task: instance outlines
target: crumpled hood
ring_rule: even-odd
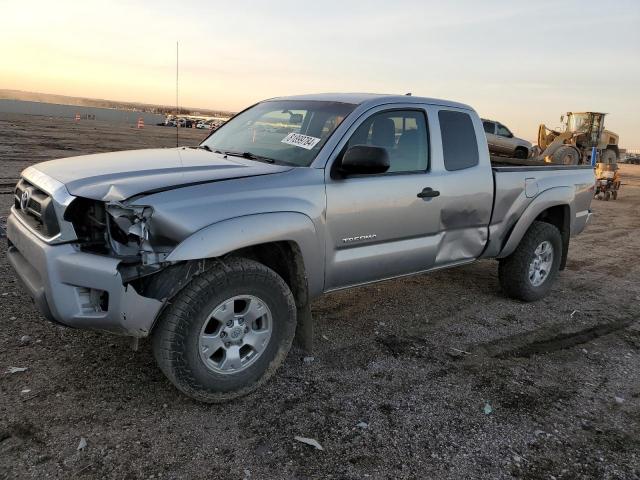
[[[182,147],[169,149],[152,149],[124,151],[71,157],[39,163],[34,168],[64,184],[70,194],[96,200],[113,201],[120,201],[139,194],[175,188],[186,185],[283,172],[293,167],[267,164],[242,158],[221,155],[201,149]]]

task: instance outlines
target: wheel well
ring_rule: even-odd
[[[549,208],[540,213],[535,220],[548,223],[554,225],[560,232],[562,239],[563,248],[560,269],[563,270],[566,265],[570,234],[570,210],[568,205],[559,205]]]
[[[166,306],[172,298],[180,292],[192,279],[230,257],[239,257],[248,258],[260,262],[273,270],[282,277],[292,292],[298,309],[308,309],[309,303],[308,286],[302,253],[296,242],[283,241],[256,245],[233,251],[219,258],[207,258],[182,262],[170,266],[154,274],[136,279],[130,282],[137,292],[144,296],[164,301]]]
[[[529,151],[529,149],[527,147],[520,145],[516,147],[515,150],[516,151],[520,150],[524,151],[528,153]]]
[[[287,284],[292,292],[298,308],[307,306],[308,302],[308,287],[303,257],[299,247],[295,242],[287,241],[274,242],[250,246],[229,253],[224,257],[240,257],[252,259],[265,265],[275,271]]]

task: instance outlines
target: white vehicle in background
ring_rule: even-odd
[[[200,129],[209,129],[210,127],[210,125],[203,121],[199,122],[195,125],[195,128]]]
[[[482,119],[483,126],[485,132],[490,153],[497,155],[504,155],[522,159],[526,159],[530,156],[533,147],[531,143],[523,139],[514,136],[512,132],[505,126],[497,121]]]

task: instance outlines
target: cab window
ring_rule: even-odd
[[[356,145],[366,145],[384,147],[389,154],[390,166],[388,173],[399,172],[426,171],[428,164],[428,138],[425,114],[421,111],[413,110],[395,110],[376,114],[370,117],[361,124],[349,140],[347,148]]]
[[[500,136],[506,137],[510,137],[514,136],[512,134],[504,125],[498,124],[497,134]]]

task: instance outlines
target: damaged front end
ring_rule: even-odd
[[[104,202],[77,197],[65,211],[65,219],[73,224],[77,237],[77,244],[81,251],[109,256],[120,260],[119,270],[125,283],[157,272],[166,266],[165,259],[175,246],[175,242],[154,231],[151,222],[154,208],[144,205],[127,205],[117,201]]]
[[[113,273],[109,289],[100,288],[99,284],[88,277],[84,283],[93,283],[98,288],[85,288],[82,292],[85,305],[90,305],[95,316],[104,315],[116,321],[114,328],[100,328],[126,335],[140,337],[148,334],[166,298],[155,292],[150,292],[149,285],[153,283],[151,277],[171,266],[165,259],[177,243],[155,231],[152,221],[154,211],[152,207],[144,205],[129,205],[114,201],[107,202],[77,197],[64,212],[64,220],[72,224],[77,237],[73,244],[78,253],[88,255],[83,266],[89,271],[95,268],[93,264],[108,262]],[[114,292],[117,283],[119,291]]]

